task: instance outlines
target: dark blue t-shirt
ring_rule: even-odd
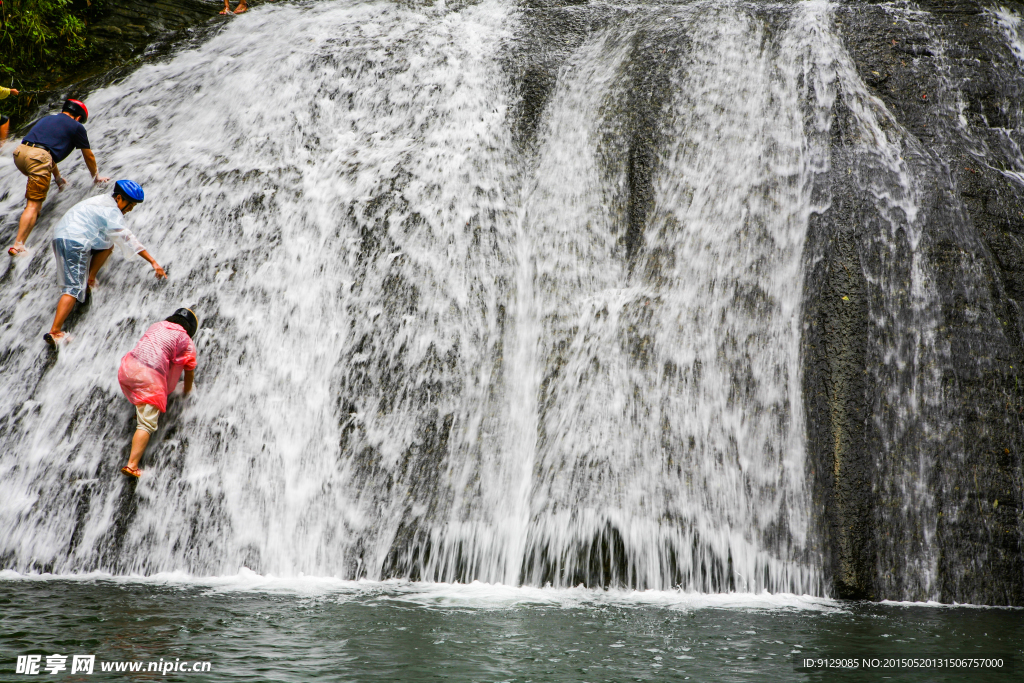
[[[50,150],[54,163],[62,162],[74,149],[91,149],[85,127],[73,118],[62,113],[54,115],[45,116],[36,123],[23,141],[43,145]]]

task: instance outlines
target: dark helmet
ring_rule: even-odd
[[[86,106],[83,101],[69,98],[64,101],[62,111],[66,112],[79,119],[81,124],[85,124],[88,119],[88,111]]]
[[[115,195],[120,194],[125,198],[134,202],[139,203],[144,202],[144,192],[141,186],[130,180],[123,179],[116,182],[113,194]]]
[[[191,309],[187,308],[179,308],[165,321],[180,325],[184,328],[188,335],[193,338],[198,328],[198,319]]]

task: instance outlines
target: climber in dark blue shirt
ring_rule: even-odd
[[[84,124],[88,118],[88,110],[83,102],[70,98],[64,102],[62,113],[45,117],[35,124],[14,153],[15,166],[28,178],[26,193],[27,204],[20,218],[18,232],[14,245],[9,248],[8,253],[15,256],[25,251],[25,242],[33,229],[43,202],[47,195],[52,175],[60,190],[67,184],[60,174],[56,164],[62,161],[76,148],[81,150],[83,159],[96,183],[106,183],[110,178],[99,177],[95,157],[91,150]]]
[[[23,143],[33,143],[37,146],[48,150],[51,155],[54,164],[61,162],[75,149],[90,150],[90,144],[85,127],[76,119],[65,114],[46,116],[39,120],[24,138]]]

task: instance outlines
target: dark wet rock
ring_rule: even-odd
[[[1013,143],[1021,145],[1024,74],[982,3],[962,1],[888,5],[846,2],[835,10],[836,27],[861,77],[909,135],[906,143],[908,164],[920,180],[924,226],[920,249],[933,273],[939,299],[937,343],[948,351],[932,368],[941,387],[942,405],[929,408],[943,431],[942,444],[928,442],[936,436],[909,426],[902,443],[891,440],[896,421],[913,419],[890,413],[876,379],[883,360],[863,340],[867,311],[852,315],[835,301],[836,282],[856,291],[860,271],[877,274],[882,265],[872,247],[883,227],[859,210],[854,192],[833,187],[833,204],[812,228],[812,242],[828,242],[816,271],[808,274],[808,322],[805,397],[830,573],[840,596],[920,600],[921,588],[908,580],[907,562],[928,561],[925,545],[932,548],[941,601],[1024,605],[1024,521],[1021,511],[1024,400],[1021,391],[1024,262],[1020,251],[1024,230],[1024,186],[1004,171],[1020,169]],[[923,449],[934,456],[934,467],[924,485],[931,493],[936,538],[930,539],[898,510],[909,502],[891,480],[911,468]],[[843,143],[833,144],[833,170],[842,164]],[[836,117],[836,137],[844,134],[842,115]],[[1005,3],[1022,14],[1022,3]]]
[[[534,143],[538,123],[554,87],[559,71],[573,53],[591,35],[621,13],[606,7],[589,7],[586,3],[573,0],[528,0],[520,10],[523,27],[508,46],[505,67],[516,95],[512,121],[513,132],[521,145],[528,147]]]
[[[94,45],[101,60],[108,60],[112,64],[128,59],[148,47],[154,39],[169,32],[179,31],[190,26],[207,21],[222,9],[222,3],[211,0],[143,0],[135,3],[117,3],[105,2],[99,14],[89,25],[88,39]]]

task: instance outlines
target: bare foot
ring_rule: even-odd
[[[242,0],[235,9],[233,13],[238,14],[246,12],[248,8],[245,0]]]
[[[228,9],[226,9],[219,12],[220,15],[227,15],[231,13]]]
[[[134,477],[138,479],[143,472],[136,467],[126,466],[121,468],[121,472],[126,475]]]

